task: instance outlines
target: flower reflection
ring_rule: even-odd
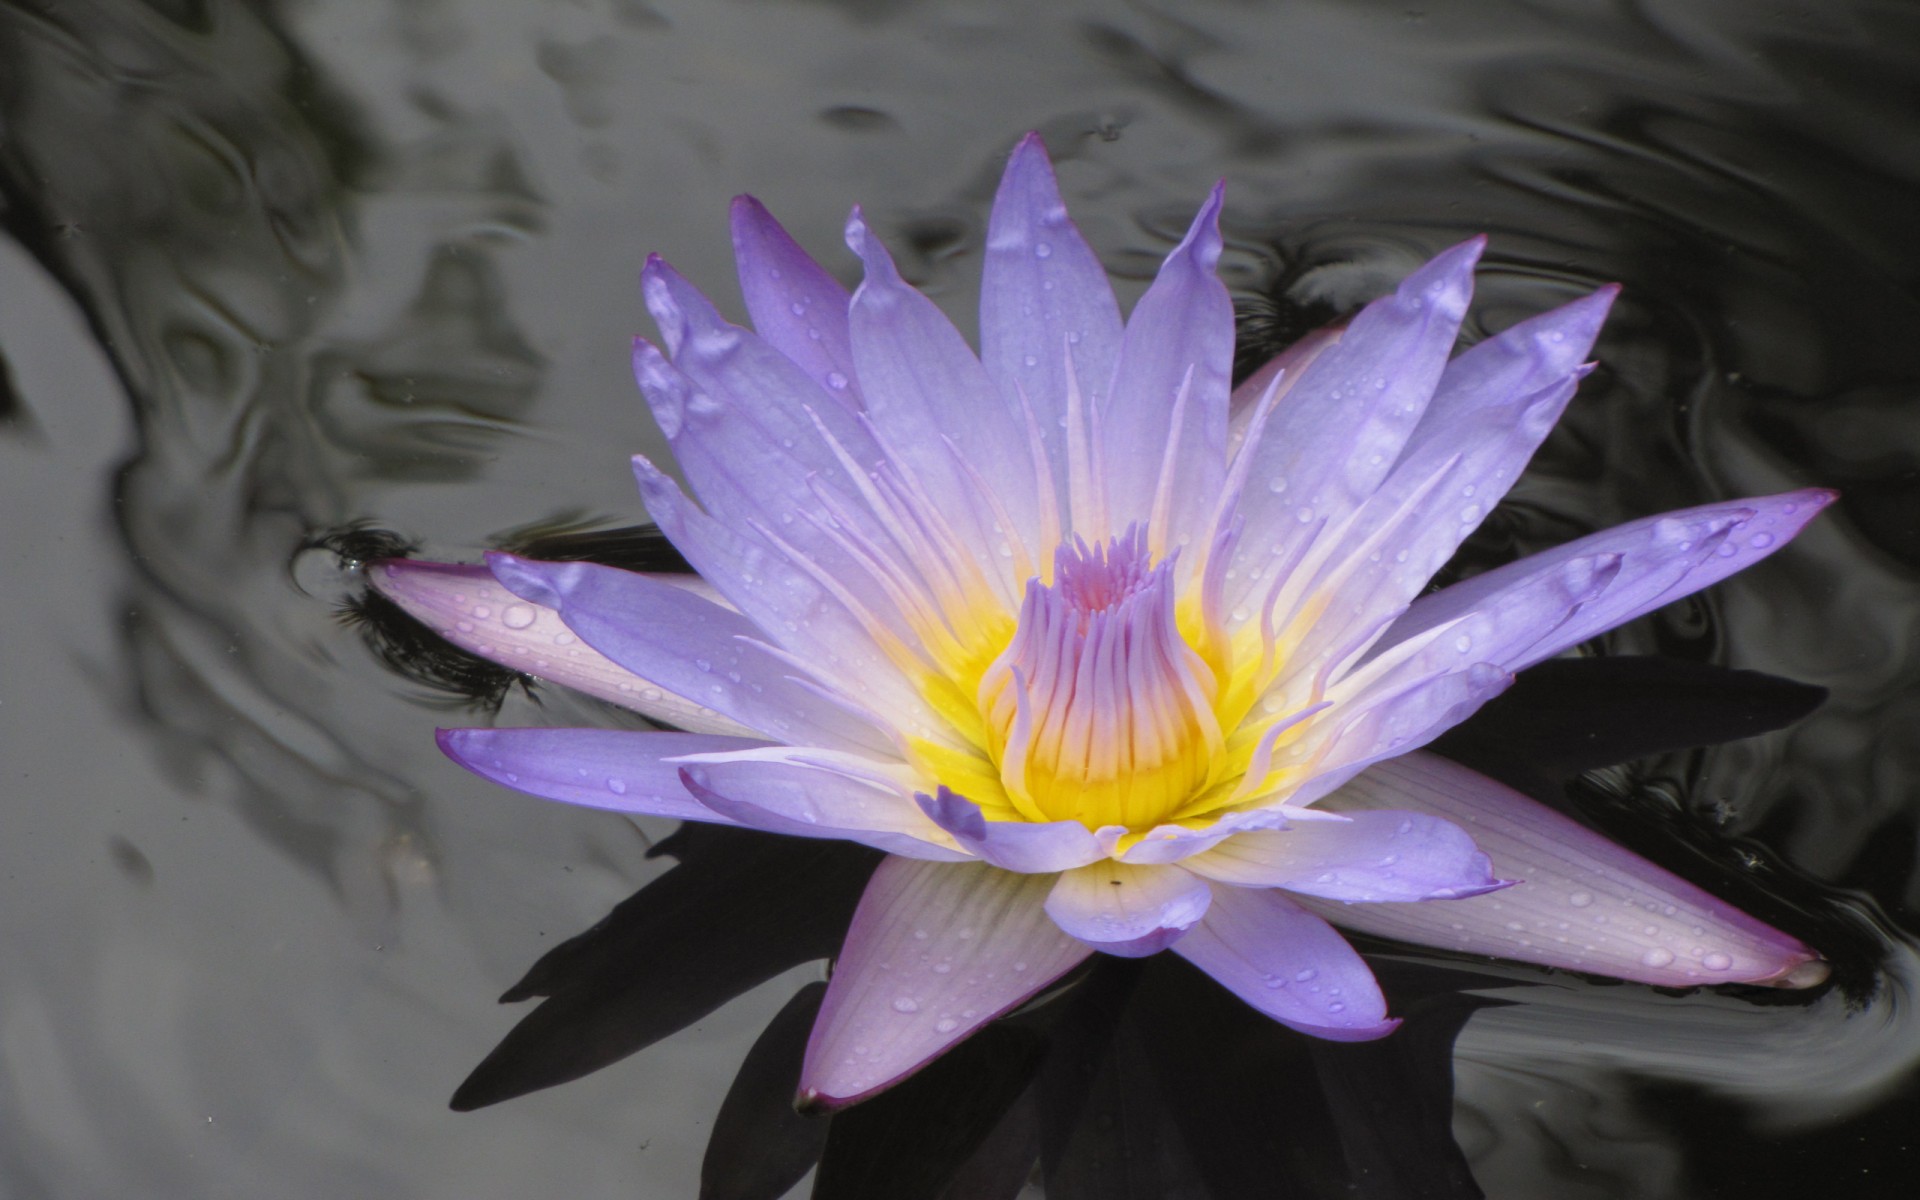
[[[550,799],[867,845],[885,853],[857,905],[809,1042],[799,1087],[809,1103],[835,1108],[892,1086],[1098,952],[1135,958],[1169,948],[1269,1018],[1327,1040],[1372,1040],[1398,1025],[1369,967],[1328,922],[1400,939],[1670,985],[1747,981],[1804,986],[1823,974],[1807,947],[1497,783],[1420,749],[1512,684],[1514,673],[1767,556],[1832,498],[1814,490],[1686,510],[1621,526],[1424,596],[1421,590],[1514,479],[1573,394],[1613,288],[1526,321],[1450,360],[1482,243],[1447,250],[1333,336],[1312,338],[1231,392],[1232,307],[1213,270],[1221,249],[1217,188],[1124,325],[1103,271],[1066,216],[1044,150],[1030,137],[1013,153],[989,222],[978,357],[926,297],[906,285],[856,209],[846,234],[867,275],[850,297],[750,199],[735,205],[734,236],[754,332],[733,326],[657,257],[643,278],[663,346],[636,343],[635,371],[701,507],[645,459],[635,463],[649,510],[700,581],[497,554],[485,569],[388,562],[373,575],[386,595],[476,653],[648,713],[681,731],[449,730],[444,750],[474,772]]]

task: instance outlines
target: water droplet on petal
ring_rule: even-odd
[[[1713,952],[1704,956],[1701,961],[1703,966],[1710,970],[1717,971],[1724,971],[1730,969],[1734,963],[1731,956],[1722,952]]]
[[[1749,545],[1755,549],[1764,549],[1773,545],[1775,539],[1772,534],[1760,533],[1753,536],[1749,541]]]
[[[942,1018],[936,1023],[935,1028],[937,1032],[944,1033],[951,1032],[958,1027],[958,1022],[952,1018]]]
[[[1052,248],[1049,243],[1044,242],[1040,242],[1035,245],[1034,250],[1035,257],[1043,259],[1050,257],[1052,253]]]
[[[1571,907],[1582,908],[1592,905],[1595,897],[1588,891],[1577,891],[1568,895],[1568,902]]]
[[[848,385],[847,377],[838,371],[828,373],[826,380],[829,387],[835,390],[844,390]]]
[[[617,795],[624,795],[627,791],[627,785],[625,781],[619,778],[609,778],[606,785],[609,791]]]
[[[1671,951],[1664,948],[1656,947],[1648,950],[1643,954],[1641,960],[1644,965],[1655,968],[1665,967],[1674,961],[1674,956]]]
[[[531,607],[524,604],[514,604],[508,606],[503,612],[501,617],[502,623],[511,629],[525,629],[535,621],[535,613]]]

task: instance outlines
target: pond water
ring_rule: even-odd
[[[712,998],[720,1006],[607,1070],[468,1113],[448,1109],[453,1090],[528,1009],[493,1004],[535,959],[668,870],[670,825],[544,805],[465,775],[433,749],[436,724],[606,723],[610,709],[545,688],[505,687],[496,718],[340,618],[364,587],[354,556],[385,530],[431,557],[470,561],[492,544],[641,522],[625,456],[664,453],[627,370],[641,262],[656,249],[734,308],[726,201],[753,192],[832,265],[846,208],[858,200],[914,280],[970,325],[986,205],[1008,148],[1028,129],[1047,137],[1070,207],[1130,301],[1215,178],[1228,180],[1226,259],[1248,346],[1271,348],[1380,292],[1428,254],[1478,231],[1492,236],[1469,337],[1616,279],[1626,288],[1574,409],[1467,553],[1493,561],[1663,508],[1819,484],[1844,498],[1785,554],[1592,647],[1761,671],[1831,690],[1811,717],[1751,739],[1648,755],[1574,780],[1576,811],[1822,948],[1836,983],[1811,996],[1676,993],[1375,945],[1391,995],[1434,1001],[1415,1108],[1337,1092],[1344,1061],[1273,1051],[1321,1106],[1230,1146],[1167,1122],[1138,1124],[1131,1190],[1067,1169],[1027,1185],[1024,1196],[1267,1195],[1223,1162],[1243,1149],[1292,1163],[1297,1195],[1681,1198],[1907,1194],[1920,1124],[1913,918],[1920,891],[1920,643],[1920,11],[1898,3],[1376,3],[652,0],[9,1],[0,11],[0,613],[0,931],[0,1195],[26,1197],[694,1197],[720,1106],[755,1041],[825,964],[795,952]],[[1133,1097],[1106,1130],[1192,1099],[1120,1052],[1085,1059],[1094,1086]],[[1214,1002],[1164,972],[1121,980],[1123,1035],[1158,1012],[1191,1024]],[[855,1126],[843,1143],[938,1157],[923,1123]],[[807,1143],[775,1114],[722,1146],[739,1162]],[[819,1194],[888,1194],[845,1168]],[[947,1195],[1014,1195],[979,1172]],[[1248,1102],[1293,1108],[1285,1090],[1251,1088]],[[642,979],[671,996],[673,959]],[[1009,1029],[999,1063],[1031,1048]],[[753,941],[723,922],[713,946]]]

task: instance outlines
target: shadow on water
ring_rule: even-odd
[[[819,1195],[1012,1196],[1031,1174],[1050,1196],[1239,1196],[1284,1178],[1301,1194],[1655,1197],[1800,1195],[1811,1184],[1898,1195],[1916,1111],[1912,927],[1920,886],[1915,798],[1920,554],[1920,225],[1920,21],[1902,4],[1404,4],[950,6],[906,1],[259,3],[236,0],[9,0],[0,14],[0,514],[14,559],[0,735],[16,790],[0,847],[10,968],[0,998],[0,1174],[19,1195],[692,1195],[704,1159],[709,1196],[775,1196],[815,1166]],[[1679,994],[1369,945],[1407,1027],[1380,1047],[1314,1047],[1245,1017],[1176,963],[1105,964],[884,1099],[823,1123],[784,1108],[795,1052],[864,856],[548,810],[470,784],[432,756],[431,725],[475,704],[509,723],[607,723],[610,710],[471,661],[364,599],[353,564],[406,545],[467,559],[489,544],[667,570],[659,543],[635,539],[624,455],[661,450],[623,376],[638,265],[656,247],[702,284],[726,280],[724,200],[754,190],[822,252],[857,199],[950,313],[967,311],[999,156],[1027,128],[1047,135],[1074,211],[1103,258],[1136,294],[1208,182],[1229,178],[1227,274],[1242,313],[1241,365],[1353,309],[1444,244],[1492,233],[1469,340],[1610,279],[1627,285],[1581,399],[1450,569],[1461,576],[1618,521],[1711,498],[1822,483],[1844,500],[1786,556],[1605,638],[1590,661],[1546,665],[1446,748],[1822,947],[1841,969],[1820,997]],[[462,1108],[577,1081],[473,1117],[444,1112],[446,1089],[500,1030],[479,1004],[539,943],[633,892],[600,926],[546,956],[510,998],[542,998],[461,1091]],[[751,902],[770,878],[816,901],[773,922]],[[640,1065],[579,1079],[646,1046]]]

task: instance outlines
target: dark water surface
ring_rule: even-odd
[[[725,202],[752,191],[831,263],[848,204],[860,200],[912,276],[970,325],[986,204],[1006,150],[1028,128],[1045,133],[1081,227],[1133,296],[1214,178],[1229,179],[1227,276],[1255,337],[1286,337],[1377,293],[1428,254],[1476,231],[1493,235],[1470,336],[1616,279],[1627,287],[1580,400],[1470,551],[1490,561],[1662,508],[1818,483],[1845,497],[1787,552],[1695,600],[1607,637],[1603,648],[1751,668],[1831,688],[1825,708],[1783,733],[1611,767],[1576,785],[1590,817],[1707,883],[1732,878],[1769,917],[1824,943],[1843,985],[1785,1005],[1501,967],[1455,1044],[1452,1134],[1489,1197],[1905,1196],[1920,1156],[1914,937],[1920,849],[1920,8],[1904,3],[1094,3],[710,0],[5,1],[0,7],[0,649],[0,1194],[9,1197],[694,1197],[713,1116],[756,1036],[822,964],[797,966],[613,1069],[472,1114],[448,1111],[448,1095],[522,1012],[491,1003],[534,959],[668,867],[644,852],[672,826],[546,806],[471,778],[439,759],[430,730],[471,720],[458,697],[394,673],[337,614],[362,583],[317,537],[362,522],[466,560],[505,536],[639,521],[625,456],[664,451],[627,375],[641,261],[655,248],[732,305]],[[591,701],[510,690],[503,724],[606,722]]]

